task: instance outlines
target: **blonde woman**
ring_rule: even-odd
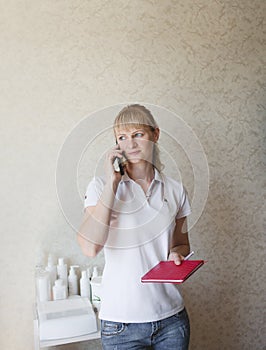
[[[102,284],[102,300],[100,312],[102,345],[104,350],[119,349],[123,350],[138,349],[175,350],[188,349],[190,329],[188,316],[178,288],[173,284],[149,283],[141,284],[141,276],[161,260],[173,260],[179,265],[190,250],[188,234],[186,227],[186,218],[191,212],[186,192],[181,183],[163,174],[157,142],[160,135],[160,130],[150,111],[142,105],[134,104],[122,109],[113,122],[116,145],[108,153],[105,160],[105,173],[103,177],[95,177],[89,185],[85,196],[85,215],[78,234],[78,241],[84,254],[91,257],[96,256],[104,248],[105,262]],[[115,159],[125,159],[122,173],[114,169]]]

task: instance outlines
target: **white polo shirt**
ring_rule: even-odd
[[[125,174],[119,184],[111,216],[108,238],[104,247],[105,261],[102,283],[102,301],[99,317],[106,320],[130,323],[135,322],[153,322],[171,316],[184,308],[183,300],[175,284],[151,283],[141,284],[141,276],[160,261],[168,258],[172,235],[175,225],[175,220],[189,215],[191,211],[186,192],[181,183],[161,174],[155,169],[155,176],[146,194],[139,185]],[[96,177],[90,183],[86,192],[85,207],[96,205],[101,195],[105,182],[103,177]]]

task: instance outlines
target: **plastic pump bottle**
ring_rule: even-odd
[[[87,273],[86,271],[82,271],[82,275],[80,281],[80,293],[81,297],[86,297],[90,299],[91,292],[90,287],[90,281],[87,275]]]
[[[75,271],[75,268],[78,268],[78,266],[73,266],[75,265],[71,266],[70,267],[70,268],[68,279],[68,283],[69,295],[78,295],[78,279],[77,275]]]
[[[57,272],[58,278],[63,280],[66,287],[67,285],[67,264],[64,263],[64,258],[60,258],[58,259]]]

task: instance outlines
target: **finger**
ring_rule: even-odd
[[[121,158],[122,156],[122,151],[117,149],[118,150],[111,150],[107,155],[107,159],[111,161],[112,162],[114,161],[116,157]]]
[[[182,261],[180,258],[181,257],[175,257],[174,262],[176,265],[180,265]]]
[[[176,265],[180,265],[182,262],[184,258],[181,254],[175,254],[174,258],[174,262]]]
[[[171,252],[169,255],[168,260],[172,261],[177,265],[181,264],[181,257],[178,253],[174,252]]]

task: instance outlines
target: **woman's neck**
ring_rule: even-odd
[[[150,163],[138,164],[130,164],[130,162],[127,166],[127,172],[129,177],[141,186],[144,190],[148,188],[154,178],[154,168]]]

